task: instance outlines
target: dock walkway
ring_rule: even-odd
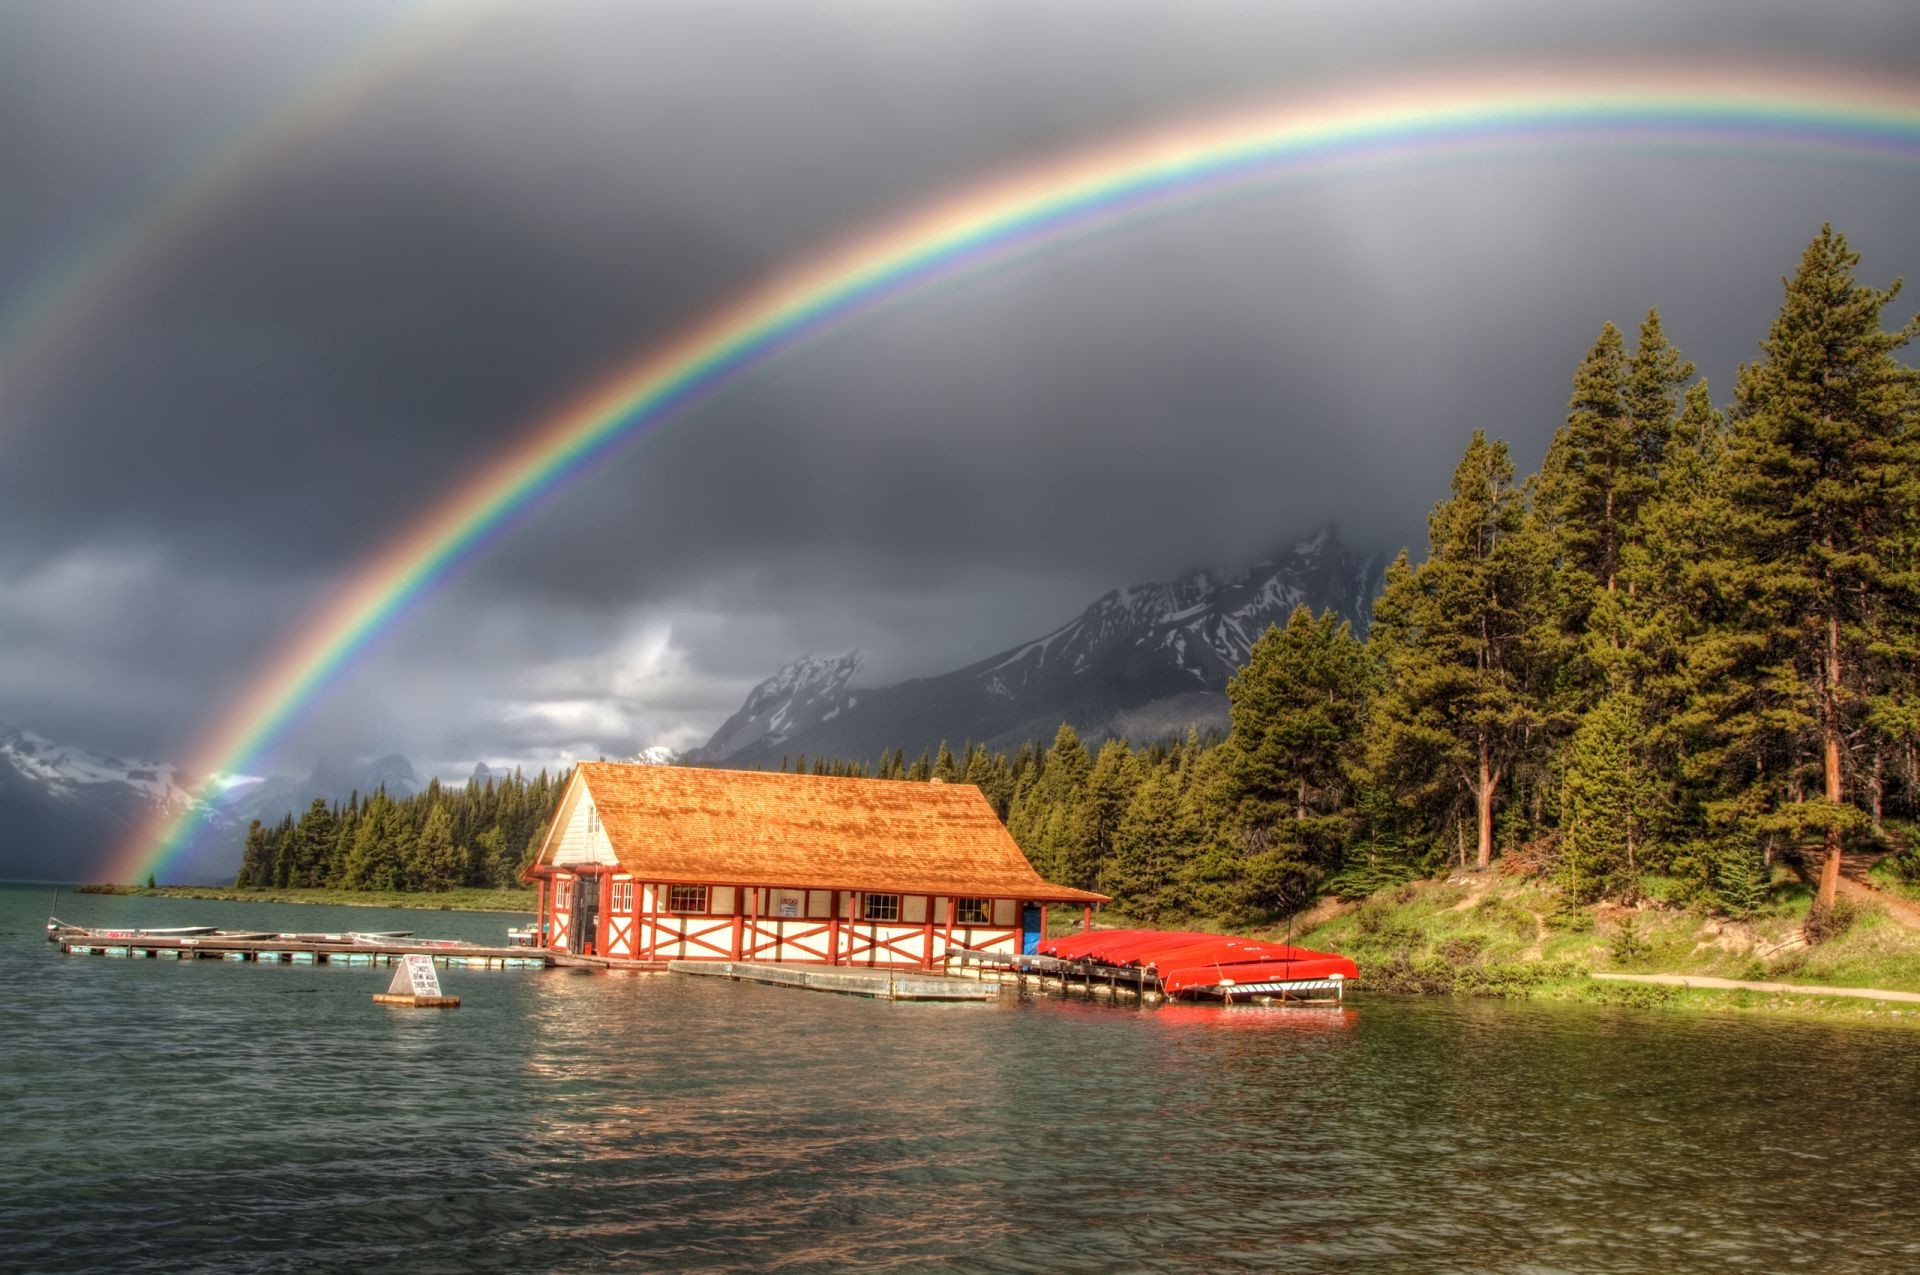
[[[290,964],[389,965],[409,954],[431,955],[438,965],[453,968],[544,968],[558,963],[546,950],[524,947],[490,947],[463,943],[413,942],[403,939],[373,943],[337,942],[287,938],[245,939],[216,936],[113,935],[96,933],[58,936],[57,941],[63,954],[156,959],[213,959]]]
[[[792,963],[697,960],[671,960],[667,966],[673,973],[759,982],[765,984],[894,1000],[942,1001],[984,1001],[998,997],[999,985],[910,970],[838,967]]]

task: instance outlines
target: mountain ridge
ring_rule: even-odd
[[[1238,570],[1198,567],[1169,580],[1111,589],[1057,629],[958,669],[876,688],[855,685],[862,655],[802,656],[754,687],[742,705],[688,761],[707,765],[768,766],[801,754],[871,761],[890,748],[930,749],[942,740],[1012,747],[1028,738],[1048,738],[1063,720],[1086,736],[1119,735],[1138,740],[1226,726],[1225,686],[1269,624],[1282,624],[1296,605],[1335,610],[1364,633],[1384,570],[1384,556],[1350,551],[1331,527],[1293,544],[1286,552]]]

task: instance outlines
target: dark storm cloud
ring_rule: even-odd
[[[300,145],[260,163],[13,412],[0,439],[0,718],[117,748],[172,754],[346,569],[561,400],[783,262],[983,174],[1173,115],[1438,67],[1578,59],[1796,58],[1897,76],[1920,28],[1910,5],[1561,9],[1155,4],[762,4],[506,6],[474,21]],[[1630,329],[1653,304],[1724,400],[1807,236],[1830,217],[1864,249],[1876,282],[1920,263],[1911,168],[1759,155],[1580,153],[1411,164],[1255,192],[1107,235],[909,303],[763,371],[642,440],[529,515],[464,577],[421,606],[307,717],[282,758],[401,749],[444,768],[691,742],[725,715],[747,685],[802,649],[868,647],[876,676],[938,671],[1049,627],[1113,584],[1252,557],[1329,518],[1365,548],[1416,543],[1468,431],[1506,435],[1529,467],[1561,414],[1573,365],[1606,318]],[[123,20],[105,4],[13,9],[0,19],[0,122],[0,169],[27,197],[0,203],[0,282],[14,280],[252,102],[379,29],[381,9],[307,10],[276,24],[256,6],[182,3]]]

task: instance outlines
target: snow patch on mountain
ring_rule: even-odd
[[[941,740],[1014,744],[1029,736],[1048,737],[1062,719],[1091,734],[1120,733],[1147,739],[1161,727],[1215,729],[1224,725],[1224,687],[1270,625],[1283,625],[1298,604],[1338,612],[1364,634],[1382,575],[1382,558],[1352,553],[1328,527],[1270,559],[1241,569],[1197,568],[1169,581],[1114,588],[1052,632],[952,672],[849,695],[845,686],[859,668],[858,652],[838,657],[803,656],[754,688],[743,707],[694,756],[699,761],[743,765],[774,764],[789,751],[866,759],[897,746],[912,752]]]
[[[857,707],[858,697],[847,693],[847,685],[863,666],[864,652],[852,650],[840,654],[823,656],[808,653],[789,663],[750,690],[743,707],[724,723],[706,745],[689,755],[692,761],[720,761],[750,748],[773,750],[800,731]]]
[[[40,785],[50,795],[75,801],[85,796],[82,790],[105,785],[120,785],[153,802],[174,808],[192,801],[194,796],[178,783],[178,770],[170,765],[144,761],[128,761],[74,745],[58,743],[36,733],[0,724],[0,764],[8,765],[21,776]]]

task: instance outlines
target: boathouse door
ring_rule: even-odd
[[[579,955],[585,951],[584,944],[597,944],[598,936],[599,877],[583,875],[576,877],[574,884],[574,906],[570,918],[568,951]]]
[[[1037,954],[1041,937],[1041,921],[1042,911],[1037,905],[1027,904],[1022,908],[1022,932],[1021,953],[1026,954]]]

